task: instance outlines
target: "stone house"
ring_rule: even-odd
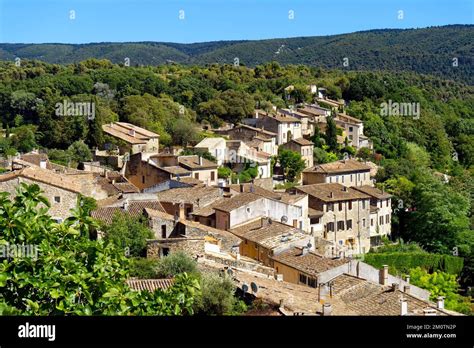
[[[371,167],[359,161],[351,159],[343,160],[322,164],[318,164],[310,168],[305,169],[302,174],[303,180],[303,185],[308,185],[320,183],[338,183],[347,187],[368,185],[369,186],[373,185],[370,174],[371,170]]]
[[[220,230],[192,221],[160,211],[146,208],[145,212],[149,220],[149,225],[155,234],[155,239],[148,242],[147,253],[147,257],[161,257],[173,252],[180,251],[184,251],[193,256],[201,256],[206,253],[223,254],[230,254],[237,255],[239,246],[241,240],[230,232]]]
[[[308,222],[307,212],[304,207],[307,200],[306,196],[301,197],[299,205],[287,202],[277,199],[269,198],[253,192],[244,192],[230,198],[226,198],[211,207],[215,210],[216,228],[226,230],[231,229],[235,226],[242,224],[260,217],[267,217],[302,230],[307,230]]]
[[[58,174],[48,170],[37,167],[25,167],[23,169],[0,175],[0,191],[10,193],[11,197],[15,197],[17,189],[21,183],[25,183],[29,185],[33,184],[37,184],[43,192],[43,194],[47,199],[51,205],[49,209],[49,214],[56,220],[61,221],[70,216],[70,210],[76,208],[78,196],[83,193],[83,188],[78,181],[63,175]]]
[[[227,131],[227,136],[228,134],[230,140],[240,140],[252,146],[249,144],[257,145],[259,150],[267,153],[271,155],[277,155],[278,152],[277,139],[278,134],[262,128],[259,128],[244,124],[240,124],[235,127]]]
[[[277,134],[277,145],[283,144],[293,139],[302,138],[302,132],[301,121],[295,117],[283,114],[277,112],[275,115],[260,110],[256,110],[256,125]]]
[[[179,156],[178,159],[179,166],[185,169],[190,171],[192,177],[201,181],[208,185],[217,185],[217,170],[218,166],[216,163],[206,159],[201,156],[193,155],[188,156]]]
[[[157,153],[159,150],[159,135],[155,133],[129,123],[121,122],[113,122],[111,123],[102,125],[102,130],[108,135],[120,140],[121,144],[119,145],[120,153],[122,154],[128,152],[134,154],[142,152],[149,153]]]
[[[293,109],[278,109],[278,111],[282,114],[290,116],[299,119],[301,123],[301,132],[302,136],[304,136],[311,137],[314,133],[314,131],[315,123],[312,115],[309,115]]]
[[[354,187],[354,189],[370,196],[370,238],[371,246],[376,246],[381,244],[383,236],[391,236],[391,220],[392,210],[391,201],[392,195],[375,187],[369,186],[361,186],[359,187]]]
[[[349,262],[349,259],[333,259],[324,257],[305,247],[301,248],[295,247],[272,256],[272,265],[278,274],[282,275],[284,281],[296,284],[305,285],[315,288],[319,285],[320,282],[319,275],[324,272],[336,268]]]
[[[344,130],[344,133],[347,137],[350,145],[358,149],[364,147],[371,148],[373,147],[372,143],[364,134],[364,126],[362,120],[356,118],[342,113],[337,113],[335,120],[336,125]]]
[[[322,233],[314,235],[332,242],[333,246],[332,253],[334,256],[365,253],[369,251],[370,247],[370,228],[369,224],[370,214],[370,196],[354,189],[335,183],[330,184],[315,184],[296,187],[297,191],[305,193],[309,195],[309,207],[316,210],[324,213],[321,219],[324,227]]]
[[[225,162],[227,156],[226,155],[227,150],[226,145],[226,140],[221,137],[210,137],[204,139],[196,145],[195,144],[194,148],[199,151],[208,152],[215,157],[219,166]]]
[[[284,144],[280,147],[286,149],[299,153],[301,155],[303,160],[305,160],[306,166],[305,168],[313,167],[313,158],[314,143],[311,141],[304,138],[297,138],[299,139],[294,139]]]
[[[290,248],[297,246],[306,246],[311,245],[312,238],[309,234],[305,234],[301,230],[274,220],[262,217],[249,222],[236,226],[229,231],[243,240],[240,244],[240,255],[251,258],[262,263],[267,266],[272,266],[272,256]]]

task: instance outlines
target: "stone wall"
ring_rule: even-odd
[[[159,258],[163,256],[164,249],[168,249],[168,253],[171,254],[180,251],[184,252],[194,258],[203,256],[205,253],[205,238],[174,238],[163,240],[164,239],[156,240],[151,240],[147,241],[147,258]]]
[[[58,187],[24,178],[18,177],[8,181],[0,182],[0,192],[7,192],[11,194],[11,198],[15,196],[17,187],[23,182],[29,185],[33,184],[37,184],[43,192],[43,194],[51,204],[51,208],[49,210],[49,214],[54,218],[58,218],[65,219],[70,216],[70,210],[76,207],[78,194],[74,192],[62,189]],[[59,203],[55,202],[55,197],[59,197],[60,201]]]
[[[211,260],[221,264],[227,266],[239,269],[248,270],[258,272],[264,274],[268,276],[274,277],[276,272],[273,268],[267,267],[257,263],[241,260],[234,259],[229,257],[221,257],[217,255],[206,254],[205,259]]]

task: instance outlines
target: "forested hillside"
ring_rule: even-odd
[[[474,25],[454,25],[449,26],[402,30],[395,29],[385,30],[375,30],[338,35],[249,41],[227,41],[186,44],[147,42],[137,43],[99,43],[75,45],[67,44],[0,44],[0,60],[13,60],[17,57],[24,59],[36,59],[51,63],[74,63],[90,58],[108,59],[115,63],[124,63],[125,57],[130,58],[130,65],[155,65],[173,62],[185,64],[233,63],[236,57],[241,65],[253,66],[275,60],[281,64],[303,64],[317,67],[332,68],[343,68],[347,70],[371,70],[410,71],[441,76],[447,79],[461,80],[473,85],[474,48],[472,40],[474,36]]]

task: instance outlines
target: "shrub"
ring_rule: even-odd
[[[195,313],[202,313],[208,315],[227,315],[236,314],[235,310],[239,308],[243,310],[241,305],[234,295],[236,287],[229,276],[221,276],[215,273],[204,273],[201,278],[201,295],[196,299],[195,306]]]
[[[153,238],[154,235],[152,231],[138,218],[131,217],[123,214],[116,213],[114,216],[111,224],[103,226],[103,230],[105,235],[104,239],[108,241],[112,241],[115,245],[121,248],[128,249],[130,256],[134,256],[136,257],[145,255],[146,244],[146,240]]]
[[[198,273],[196,261],[191,258],[190,256],[183,252],[176,252],[164,257],[159,260],[157,266],[157,276],[160,278],[170,278],[182,273],[192,274],[196,274]]]
[[[430,272],[439,271],[446,272],[450,274],[459,274],[463,267],[463,259],[459,257],[455,257],[450,255],[440,254],[435,254],[424,252],[390,252],[388,253],[369,253],[364,256],[364,262],[378,268],[385,264],[389,266],[391,272],[396,274],[407,273],[414,268],[419,267]]]
[[[142,279],[150,279],[159,278],[157,270],[158,268],[159,260],[154,259],[142,258],[132,258],[130,264],[130,276]]]

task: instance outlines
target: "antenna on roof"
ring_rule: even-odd
[[[248,285],[244,283],[242,286],[242,291],[244,294],[244,296],[246,292],[247,293],[249,289]]]
[[[256,294],[258,291],[258,287],[256,283],[252,282],[251,283],[251,288],[253,293]]]

